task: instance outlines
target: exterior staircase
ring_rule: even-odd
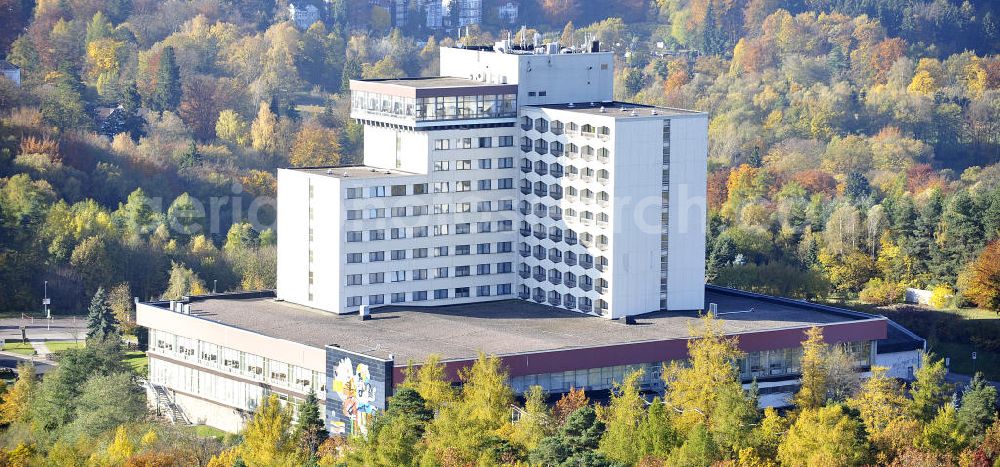
[[[156,412],[174,424],[190,425],[191,423],[182,409],[177,405],[169,391],[163,385],[148,383],[155,395],[156,407]]]

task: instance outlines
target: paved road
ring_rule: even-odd
[[[0,339],[21,339],[21,327],[24,326],[26,334],[29,340],[79,340],[85,338],[86,326],[84,318],[62,317],[55,317],[50,324],[43,318],[28,319],[14,318],[0,319]]]

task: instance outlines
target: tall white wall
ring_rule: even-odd
[[[660,214],[662,183],[662,119],[620,119],[606,118],[613,140],[611,186],[614,230],[611,236],[612,268],[610,309],[614,318],[659,310],[660,263]]]
[[[277,297],[297,303],[304,303],[308,301],[308,236],[309,225],[308,212],[308,174],[291,170],[278,170],[277,217],[278,236],[277,241]]]
[[[600,102],[613,100],[614,58],[612,52],[559,54],[515,54],[442,47],[440,51],[441,63],[440,75],[474,79],[490,83],[518,84],[518,105],[537,105],[576,102]]]
[[[383,168],[390,168],[417,173],[428,173],[430,166],[429,152],[432,146],[427,132],[418,132],[399,129],[366,125],[364,129],[364,165]]]
[[[704,304],[705,239],[707,200],[706,196],[707,174],[707,140],[708,118],[705,114],[671,118],[671,151],[669,203],[668,290],[667,309],[702,309]]]

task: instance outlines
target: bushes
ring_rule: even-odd
[[[932,307],[940,309],[950,306],[955,296],[955,292],[953,288],[946,284],[939,284],[932,289],[932,294],[929,302]]]
[[[893,283],[880,278],[874,278],[869,280],[865,287],[859,294],[859,299],[864,303],[881,306],[902,302],[905,294],[905,288],[900,284]]]

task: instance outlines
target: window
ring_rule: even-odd
[[[511,295],[512,285],[508,283],[506,284],[498,284],[497,287],[497,295]]]
[[[498,179],[498,183],[497,188],[500,189],[512,189],[513,187],[513,178],[500,178],[502,179]]]
[[[347,188],[345,199],[357,199],[362,198],[363,194],[363,188]]]
[[[433,186],[434,192],[435,193],[447,193],[450,191],[448,182],[435,182]]]
[[[493,141],[492,137],[479,137],[478,140],[478,147],[483,148],[488,148],[492,147],[492,143]]]
[[[467,266],[459,266],[455,267],[455,277],[463,277],[470,276],[470,266],[466,265]]]
[[[461,138],[456,140],[456,147],[462,149],[472,149],[473,139],[471,138]]]
[[[374,230],[369,230],[369,241],[377,241],[385,239],[385,230],[381,229]]]
[[[419,280],[426,280],[428,276],[428,274],[427,269],[416,269],[412,271],[412,280],[416,281]]]
[[[469,223],[463,223],[459,224],[455,224],[455,234],[469,234],[471,229],[471,224]]]
[[[427,215],[429,211],[429,206],[425,205],[422,205],[418,206],[413,206],[412,209],[412,215],[414,216],[418,216]]]
[[[425,291],[414,291],[416,292],[412,292],[412,300],[415,301],[426,301],[427,299],[427,292]]]
[[[512,271],[512,263],[510,262],[500,262],[502,263],[497,263],[497,273],[500,274],[507,273],[511,273]]]
[[[448,235],[449,228],[449,224],[440,224],[434,226],[434,236],[439,236]]]
[[[456,191],[459,192],[471,191],[471,181],[460,181],[456,182]]]
[[[478,180],[478,189],[481,190],[491,190],[492,188],[492,180],[486,179],[482,180]]]
[[[491,264],[486,263],[488,264],[478,264],[477,267],[477,275],[487,275],[491,274]]]
[[[531,91],[528,93],[529,97],[533,97],[536,96],[536,92],[535,91]]]
[[[435,278],[445,278],[449,277],[449,271],[448,267],[438,267],[440,268],[435,268]]]
[[[395,207],[391,209],[391,217],[406,217],[407,215],[407,211],[406,207]]]
[[[459,160],[457,161],[456,162],[456,170],[471,170],[472,166],[472,164],[471,160]]]
[[[349,296],[351,297],[347,297],[346,304],[349,307],[356,307],[361,305],[362,303],[362,297],[360,296]]]
[[[434,207],[434,214],[446,214],[450,212],[450,204],[435,204]]]
[[[455,288],[455,297],[458,298],[465,298],[470,296],[470,291],[469,287],[462,287],[458,288]]]
[[[347,263],[362,263],[362,253],[348,253],[347,256]]]
[[[434,146],[435,150],[446,150],[450,149],[450,139],[436,139],[434,142]],[[447,168],[443,169],[447,171]]]
[[[379,284],[384,283],[384,273],[382,272],[377,272],[375,273],[369,273],[369,284]]]
[[[384,304],[384,295],[380,294],[376,294],[374,295],[369,295],[369,299],[368,300],[370,305],[379,305]]]
[[[514,136],[498,136],[498,147],[512,147],[514,142]],[[505,159],[513,159],[511,158],[502,158]]]
[[[513,211],[513,200],[500,200],[499,203],[499,211]]]
[[[471,252],[471,246],[469,245],[456,245],[455,251],[456,255],[469,255]]]
[[[471,203],[466,202],[464,203],[456,203],[456,212],[459,213],[467,213],[472,212],[471,209]]]
[[[428,227],[426,226],[420,226],[418,227],[414,227],[413,230],[413,237],[416,238],[427,237],[428,235]]]
[[[407,192],[406,185],[392,185],[391,188],[391,196],[406,196]]]
[[[413,187],[413,194],[416,195],[420,195],[427,194],[428,190],[428,185],[425,183],[421,184],[414,184]]]
[[[492,205],[491,201],[480,201],[477,205],[477,212],[491,212],[492,210]]]
[[[416,248],[412,250],[413,252],[413,258],[417,259],[418,258],[426,258],[428,255],[428,249],[426,248]]]
[[[486,233],[491,231],[492,224],[488,221],[483,221],[485,222],[477,222],[477,232],[480,233]]]
[[[449,254],[449,247],[447,246],[438,246],[440,247],[435,247],[435,257],[439,257],[448,256]]]
[[[405,302],[405,293],[393,293],[391,296],[391,302],[394,303],[400,303]]]
[[[477,290],[476,295],[479,296],[489,296],[490,294],[490,286],[488,285],[483,285],[481,286],[477,286]]]
[[[477,244],[477,254],[489,254],[490,252],[490,244],[488,243],[479,243],[481,244]]]
[[[362,274],[350,274],[346,276],[346,285],[350,286],[357,285],[362,285],[363,277],[362,279]]]
[[[346,236],[347,242],[359,242],[363,241],[362,231],[347,231]]]
[[[500,231],[512,231],[512,220],[500,220],[502,221],[497,221],[497,230]]]
[[[383,208],[374,208],[369,210],[369,218],[372,219],[381,218],[385,218],[386,216],[385,209]]]
[[[392,250],[391,253],[391,260],[402,260],[406,259],[406,250],[405,250],[399,249],[401,250]]]
[[[384,251],[375,251],[369,253],[369,262],[377,262],[384,261]]]
[[[435,161],[434,164],[434,171],[446,171],[450,170],[450,162],[448,161]]]
[[[434,299],[447,299],[448,297],[448,289],[438,289],[434,290]]]
[[[357,220],[362,218],[362,210],[347,210],[347,220]]]
[[[391,231],[391,238],[394,239],[405,239],[406,237],[406,228],[392,228]]]
[[[391,281],[394,282],[402,282],[406,280],[406,272],[402,270],[397,270],[399,271],[395,271],[391,272]]]
[[[500,253],[508,253],[512,252],[512,242],[498,242],[497,245],[497,252]]]
[[[491,169],[492,167],[492,160],[490,159],[479,159],[478,161],[478,165],[479,169]]]
[[[384,186],[369,187],[369,197],[386,197],[386,191]]]

